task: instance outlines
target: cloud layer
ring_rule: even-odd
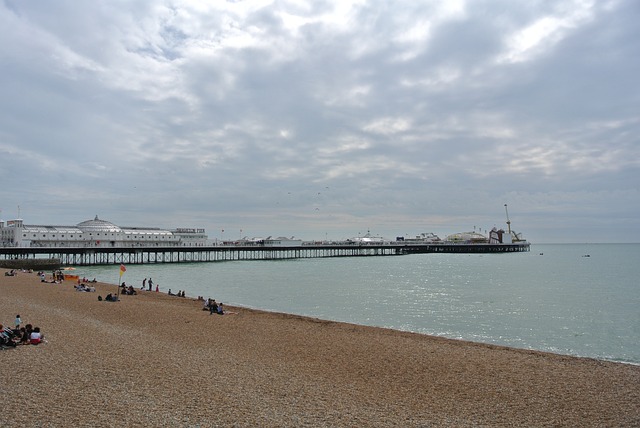
[[[4,95],[0,100],[0,218],[23,217],[28,224],[76,224],[97,215],[122,226],[206,227],[209,235],[296,236],[304,239],[347,238],[367,231],[390,238],[430,231],[440,234],[505,225],[504,203],[508,204],[513,226],[534,242],[640,242],[640,90],[640,6],[631,1],[592,1],[522,2],[500,1],[237,1],[23,2],[6,0],[0,4],[0,83]]]

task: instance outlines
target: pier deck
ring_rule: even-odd
[[[130,248],[98,247],[92,248],[56,247],[0,248],[0,260],[49,259],[58,259],[61,266],[105,265],[114,264],[140,264],[229,261],[236,260],[276,260],[309,258],[385,256],[425,253],[505,253],[529,251],[529,243],[507,244],[467,244],[451,243],[413,244],[389,242],[390,243],[344,244],[317,244],[288,247],[246,246],[166,247],[140,247]]]

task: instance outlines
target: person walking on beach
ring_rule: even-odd
[[[147,279],[146,276],[143,280],[142,284],[142,288],[140,289],[144,290],[146,286]]]
[[[153,283],[152,278],[149,278],[148,285],[148,291],[152,291],[152,287]]]

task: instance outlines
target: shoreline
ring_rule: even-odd
[[[229,304],[225,303],[224,307],[233,308],[237,310],[244,310],[269,314],[279,315],[287,317],[305,319],[315,322],[337,323],[357,327],[364,327],[391,331],[389,332],[412,334],[426,337],[432,339],[441,339],[451,341],[459,342],[471,345],[480,345],[514,351],[533,352],[558,356],[620,364],[636,366],[640,367],[640,362],[627,361],[578,355],[568,354],[529,348],[522,348],[488,342],[475,341],[466,339],[454,338],[424,333],[415,331],[398,329],[394,328],[340,321],[292,313],[258,308],[254,307],[235,304]],[[187,299],[197,300],[187,295]]]
[[[0,322],[7,325],[19,312],[24,322],[40,326],[48,343],[0,351],[0,357],[12,370],[2,372],[2,390],[9,412],[0,415],[1,426],[38,426],[44,423],[107,426],[421,426],[499,425],[614,426],[640,424],[640,365],[438,337],[380,327],[365,326],[224,304],[237,315],[210,315],[201,309],[203,302],[144,290],[135,296],[121,296],[120,302],[98,302],[97,296],[116,291],[117,284],[96,283],[96,293],[76,292],[71,281],[60,284],[42,284],[35,274],[20,273],[15,277],[0,277]]]
[[[469,343],[499,347],[514,350],[539,352],[554,355],[608,362],[640,366],[640,362],[614,359],[572,354],[532,348],[524,348],[502,344],[489,342],[476,341],[469,339],[449,337],[409,330],[404,330],[391,327],[387,327],[374,325],[360,324],[352,322],[328,319],[313,316],[260,308],[233,303],[228,304],[223,302],[225,307],[241,309],[252,311],[284,315],[293,317],[308,318],[314,320],[325,321],[364,327],[379,328],[401,333],[408,333],[420,335],[432,338],[438,338]],[[116,287],[117,283],[105,282],[98,282],[105,285]],[[187,295],[185,299],[197,300],[197,298],[192,296]],[[167,291],[160,291],[159,294],[163,295],[167,295]],[[137,292],[141,289],[133,287]],[[146,288],[143,292],[150,293]],[[561,246],[566,244],[557,244]]]

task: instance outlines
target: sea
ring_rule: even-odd
[[[640,364],[640,244],[547,244],[531,246],[531,252],[495,254],[417,254],[394,256],[348,257],[261,261],[227,261],[196,263],[128,265],[121,279],[118,266],[77,267],[77,275],[113,284],[123,281],[140,289],[144,278],[152,278],[162,293],[184,291],[188,297],[210,297],[229,305],[302,315],[321,319],[387,328],[484,343],[634,364]]]

